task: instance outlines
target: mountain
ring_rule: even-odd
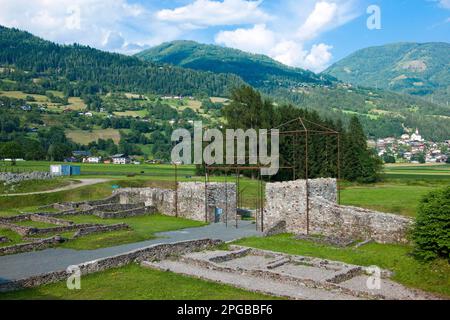
[[[16,72],[14,77],[31,87],[35,78],[46,79],[46,88],[57,90],[63,88],[66,93],[78,95],[82,93],[89,94],[108,91],[149,92],[160,94],[188,95],[203,94],[214,96],[226,96],[230,88],[244,83],[240,78],[234,75],[191,70],[172,66],[146,62],[134,57],[100,51],[89,47],[76,44],[72,45],[59,45],[39,38],[27,32],[0,26],[0,67],[12,67]]]
[[[376,87],[417,96],[445,104],[450,100],[450,43],[395,43],[382,46],[372,47],[360,50],[341,60],[325,70],[324,74],[333,76],[345,82],[367,87]]]
[[[235,74],[279,103],[291,103],[299,107],[318,111],[321,115],[333,119],[339,118],[346,122],[350,116],[357,115],[363,124],[367,134],[375,138],[390,136],[400,136],[404,131],[404,127],[413,128],[418,127],[425,137],[439,141],[450,137],[450,110],[445,106],[432,103],[416,96],[393,92],[380,88],[376,89],[376,84],[358,87],[348,85],[337,80],[334,74],[329,72],[318,75],[312,72],[286,66],[266,56],[252,54],[237,50],[214,45],[201,44],[191,41],[173,41],[144,51],[135,55],[145,61],[180,66],[193,69]],[[429,78],[436,79],[434,85],[441,82],[440,78],[445,77],[445,72],[438,76],[429,74]],[[385,54],[379,53],[385,59],[393,59],[403,50],[397,49],[391,57]],[[361,78],[378,77],[377,71],[371,70]],[[363,65],[366,58],[355,59],[355,64]],[[443,55],[441,51],[434,54],[442,59]],[[347,78],[342,81],[349,82]]]
[[[261,90],[270,91],[278,87],[296,87],[303,83],[312,84],[330,84],[333,79],[329,76],[321,76],[309,71],[298,68],[289,67],[272,59],[267,56],[248,53],[240,50],[214,45],[201,44],[193,41],[173,41],[148,49],[135,55],[142,60],[160,63],[164,63],[197,70],[208,71],[216,73],[230,73],[238,76],[251,85]]]

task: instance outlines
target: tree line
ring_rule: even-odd
[[[289,180],[303,178],[308,174],[308,178],[327,177],[338,177],[338,164],[340,164],[340,177],[349,181],[374,182],[380,179],[380,174],[382,162],[374,152],[368,148],[366,135],[357,117],[352,117],[348,125],[344,126],[341,121],[335,121],[321,118],[317,112],[298,108],[288,104],[277,106],[269,99],[263,98],[260,93],[248,86],[243,86],[232,91],[232,103],[224,107],[223,111],[228,128],[237,129],[266,129],[275,128],[285,124],[280,130],[286,132],[298,130],[303,130],[303,126],[297,121],[290,121],[300,118],[305,119],[305,125],[310,132],[319,131],[318,127],[325,127],[339,133],[339,140],[336,135],[310,134],[307,139],[305,134],[295,136],[280,135],[280,156],[281,166],[294,167],[288,169],[282,168],[272,180]],[[308,144],[308,153],[307,158],[304,147]],[[340,152],[340,159],[338,159],[338,141]],[[306,158],[308,162],[308,171],[306,171]]]

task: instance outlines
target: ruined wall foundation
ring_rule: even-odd
[[[216,209],[221,209],[222,214],[219,222],[224,222],[225,220],[232,221],[236,220],[236,184],[232,183],[209,183],[205,190],[205,183],[197,182],[182,182],[178,184],[178,190],[151,188],[127,188],[116,190],[115,194],[119,199],[119,203],[123,205],[137,203],[144,203],[146,207],[153,207],[158,212],[166,215],[173,216],[177,215],[184,218],[201,221],[215,222],[215,215]],[[205,196],[207,197],[207,208],[205,208],[206,203]]]
[[[307,208],[306,193],[309,189],[309,233],[313,235],[320,235],[350,238],[357,240],[364,240],[371,239],[380,243],[407,243],[407,232],[412,223],[411,219],[397,215],[384,213],[355,207],[337,205],[337,188],[336,179],[317,179],[308,181],[308,189],[305,180],[300,180],[277,183],[267,183],[266,188],[266,206],[263,219],[266,232],[270,234],[285,232],[300,234],[307,234]]]

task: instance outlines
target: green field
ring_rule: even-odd
[[[115,129],[95,129],[91,131],[81,130],[80,128],[75,130],[66,130],[66,134],[68,138],[69,138],[76,143],[87,145],[91,142],[97,141],[100,139],[106,140],[111,139],[117,144],[119,143],[121,138],[119,130]]]
[[[229,286],[188,277],[169,272],[164,272],[143,268],[135,264],[131,264],[124,267],[110,270],[100,273],[83,276],[81,280],[81,290],[68,290],[65,281],[47,285],[36,288],[9,293],[0,294],[0,300],[15,299],[23,300],[28,299],[38,300],[42,299],[86,300],[206,300],[258,300],[275,299],[272,297],[246,291]]]
[[[341,203],[345,205],[359,206],[370,209],[392,213],[396,213],[408,216],[415,217],[417,207],[421,198],[428,193],[436,189],[450,185],[450,165],[397,165],[385,167],[384,182],[366,185],[345,183],[342,184],[343,189],[341,193]]]
[[[76,184],[77,180],[57,178],[58,179],[44,180],[30,180],[11,185],[5,185],[0,183],[0,195],[4,194],[19,193],[35,192],[44,191],[67,186],[71,184]]]

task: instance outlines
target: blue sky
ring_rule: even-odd
[[[231,47],[254,53],[262,53],[288,65],[319,71],[358,49],[370,46],[402,41],[426,42],[435,41],[450,42],[450,0],[165,0],[159,1],[151,0],[0,0],[0,24],[29,31],[46,39],[62,43],[80,43],[104,50],[131,54],[166,41],[185,39]],[[380,14],[376,21],[382,29],[368,29],[367,20],[372,21],[373,11],[367,13],[368,7],[375,5]]]

